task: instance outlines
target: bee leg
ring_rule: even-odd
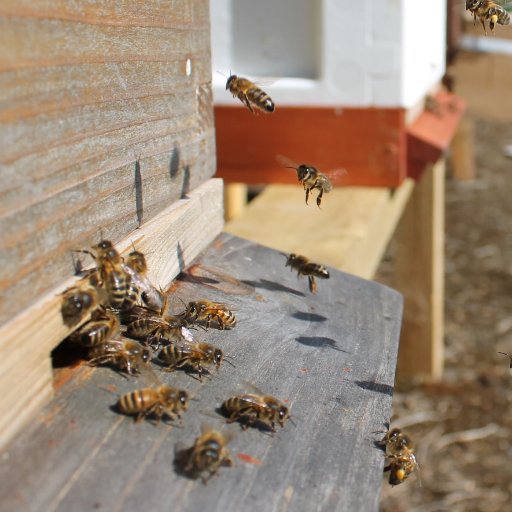
[[[307,205],[308,203],[309,193],[310,189],[309,188],[305,188],[306,192],[306,194],[305,201]]]
[[[317,197],[316,202],[318,207],[320,208],[322,198],[323,194],[323,189],[320,189],[320,191]]]
[[[247,97],[247,95],[242,92],[240,92],[239,96],[238,96],[241,101],[245,104],[250,111],[250,112],[254,114],[254,110],[253,110]]]

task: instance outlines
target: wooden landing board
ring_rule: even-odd
[[[197,337],[219,345],[230,356],[235,367],[225,364],[202,384],[183,373],[161,374],[161,380],[187,389],[197,397],[185,415],[183,428],[134,422],[109,410],[119,395],[145,384],[142,380],[124,379],[108,368],[63,370],[65,383],[45,410],[0,456],[0,510],[60,511],[79,510],[135,511],[148,510],[247,512],[252,511],[378,511],[384,457],[374,443],[389,420],[402,309],[401,295],[384,286],[330,269],[331,279],[319,282],[317,297],[308,293],[306,280],[300,280],[284,266],[284,257],[278,252],[223,233],[172,287],[172,305],[179,310],[181,300],[204,298],[225,302],[234,308],[239,322],[233,331],[197,331]],[[289,422],[273,437],[253,428],[243,432],[237,424],[227,425],[214,410],[230,395],[246,391],[245,381],[288,402],[296,427]],[[172,466],[176,444],[190,445],[204,422],[236,435],[229,445],[236,467],[222,469],[206,486],[178,475]]]
[[[273,185],[268,187],[255,199],[249,205],[241,216],[226,224],[225,230],[235,235],[245,237],[282,251],[302,254],[315,261],[333,266],[341,270],[355,274],[365,278],[372,278],[390,238],[414,187],[412,179],[406,179],[400,187],[394,191],[384,188],[350,187],[336,188],[323,197],[321,209],[317,208],[315,203],[316,191],[306,206],[302,186]]]

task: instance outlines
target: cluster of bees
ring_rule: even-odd
[[[496,24],[507,25],[510,23],[510,16],[506,9],[498,2],[491,0],[466,0],[466,10],[470,11],[473,16],[475,23],[478,17],[478,19],[481,23],[486,32],[486,22],[488,23],[491,31],[493,31]]]
[[[89,250],[76,251],[91,255],[96,267],[86,272],[77,285],[65,291],[62,297],[61,312],[64,323],[70,327],[78,326],[69,337],[70,341],[85,348],[90,365],[108,365],[129,376],[144,373],[154,385],[134,390],[121,396],[116,405],[118,413],[134,416],[135,420],[163,421],[180,419],[188,409],[191,397],[187,391],[160,382],[149,364],[155,357],[161,368],[166,371],[183,370],[194,374],[199,381],[214,368],[219,369],[226,357],[220,348],[208,343],[196,341],[191,330],[199,326],[206,330],[213,326],[222,330],[235,328],[237,318],[226,305],[202,299],[189,302],[179,314],[171,315],[167,310],[167,296],[150,282],[145,255],[135,249],[124,259],[110,241],[103,240]],[[283,427],[290,414],[288,407],[275,397],[258,393],[246,393],[227,398],[220,407],[229,424],[238,420],[244,429],[257,424],[262,424],[274,432],[277,424]],[[220,467],[232,464],[226,445],[230,439],[222,433],[203,426],[201,434],[191,447],[177,454],[185,474],[193,478],[201,478],[205,483]],[[81,324],[88,314],[90,319]]]

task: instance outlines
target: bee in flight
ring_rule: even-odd
[[[469,10],[473,15],[475,22],[478,17],[486,33],[486,27],[485,23],[489,21],[489,26],[492,32],[494,29],[496,24],[507,25],[510,23],[510,15],[504,7],[498,3],[492,0],[466,0],[466,10]]]
[[[224,401],[221,408],[229,423],[240,421],[244,430],[258,422],[270,428],[274,432],[277,423],[283,428],[286,420],[290,419],[290,412],[288,407],[278,399],[270,395],[246,393],[234,396]]]
[[[145,418],[154,417],[159,422],[165,415],[172,420],[176,418],[181,418],[181,413],[188,409],[189,401],[189,396],[187,392],[167,385],[161,385],[157,387],[149,387],[135,390],[124,395],[119,398],[117,405],[119,412],[128,415],[134,415],[136,423]]]
[[[288,158],[278,154],[276,158],[279,163],[285,167],[296,171],[298,182],[303,185],[305,192],[305,201],[308,205],[309,195],[313,190],[317,190],[318,194],[316,200],[316,205],[320,208],[324,192],[325,193],[332,191],[332,185],[330,177],[318,171],[317,168],[306,164],[297,164]],[[346,174],[346,172],[343,168],[329,173],[329,175],[333,177],[342,176]]]
[[[233,95],[233,97],[238,97],[242,103],[246,105],[250,112],[255,113],[253,107],[267,113],[272,113],[275,109],[274,103],[268,94],[266,93],[253,82],[245,78],[239,77],[236,75],[230,75],[227,79],[226,86],[226,90],[229,90]]]
[[[188,325],[196,323],[205,323],[207,330],[211,325],[214,321],[221,330],[234,328],[236,324],[236,318],[232,311],[224,303],[217,303],[206,300],[188,302],[185,311],[178,316],[184,323]]]
[[[410,438],[399,429],[395,428],[387,433],[380,443],[385,447],[388,465],[384,467],[384,472],[389,472],[389,482],[392,486],[397,485],[405,481],[412,472],[420,467],[416,459]]]
[[[176,459],[177,464],[181,466],[185,474],[192,478],[200,478],[204,484],[218,471],[220,467],[230,467],[234,464],[226,447],[231,438],[218,431],[213,430],[203,425],[201,428],[201,434],[194,442],[193,446],[178,453]]]
[[[298,255],[293,253],[286,257],[288,258],[285,266],[290,266],[290,270],[296,270],[298,278],[304,275],[308,277],[309,288],[312,293],[317,293],[317,284],[315,278],[328,279],[330,275],[327,269],[322,265],[311,262],[304,256]]]

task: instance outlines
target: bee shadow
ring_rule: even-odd
[[[255,288],[260,288],[272,291],[278,291],[287,293],[299,296],[305,297],[304,293],[293,289],[275,282],[264,279],[261,279],[258,281],[242,280],[241,282],[247,285],[252,286]]]
[[[311,322],[322,322],[327,320],[327,317],[318,314],[307,312],[297,311],[291,316],[296,319]]]
[[[348,352],[342,349],[337,346],[336,342],[337,341],[327,337],[311,337],[302,336],[294,339],[298,342],[303,345],[316,348],[331,348],[331,349],[343,352]]]
[[[256,429],[263,433],[272,437],[276,433],[272,431],[270,426],[263,422],[257,420],[253,423],[249,425],[243,418],[241,418],[231,423],[239,423],[242,430],[246,430],[250,428]],[[215,412],[220,415],[226,420],[226,416],[221,406],[215,409]]]
[[[382,384],[369,381],[355,381],[355,384],[359,386],[360,388],[380,393],[387,395],[391,397],[393,396],[394,387],[386,384]]]

